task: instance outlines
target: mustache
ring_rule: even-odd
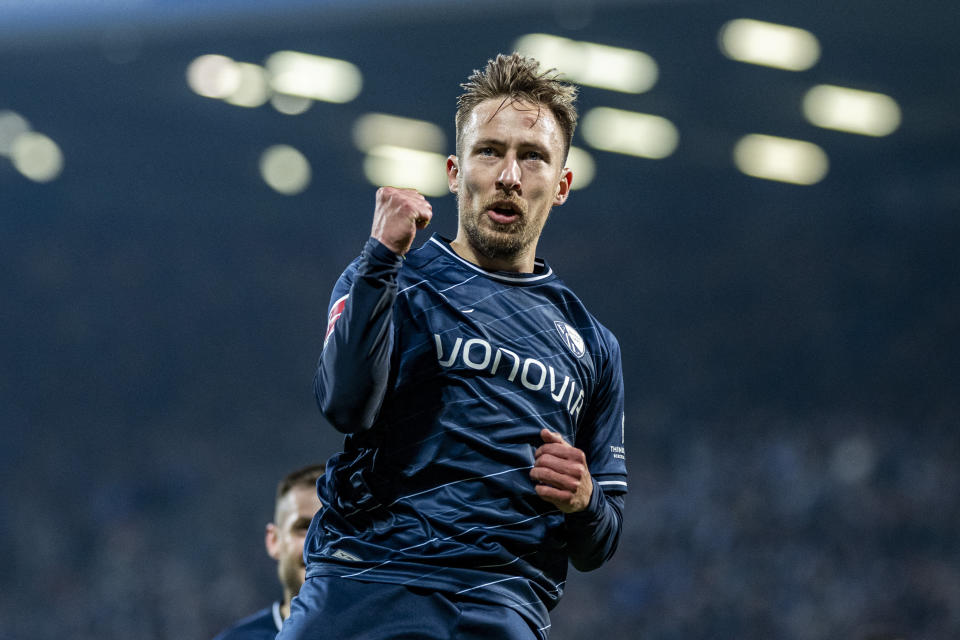
[[[484,210],[493,209],[510,209],[521,216],[525,216],[527,212],[526,203],[518,198],[506,197],[500,197],[502,198],[493,199],[487,202],[484,206]]]

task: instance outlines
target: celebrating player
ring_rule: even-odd
[[[550,613],[564,590],[568,560],[579,570],[593,570],[612,556],[619,540],[626,479],[623,443],[623,390],[619,344],[544,261],[536,257],[537,242],[552,208],[567,201],[573,177],[565,163],[576,122],[575,88],[540,70],[537,61],[517,55],[500,55],[470,77],[458,102],[456,154],[446,162],[449,188],[458,197],[459,233],[452,242],[436,235],[411,252],[415,234],[432,220],[432,207],[417,191],[384,187],[377,192],[371,237],[337,282],[331,297],[326,338],[314,383],[321,411],[345,437],[344,450],[328,462],[329,471],[320,489],[326,507],[314,520],[307,541],[307,580],[279,637],[285,640],[313,638],[547,638]]]
[[[291,599],[299,592],[305,577],[303,550],[305,534],[314,515],[322,507],[317,495],[317,479],[324,474],[325,467],[321,464],[310,466],[291,472],[277,486],[274,520],[266,526],[265,545],[269,556],[277,561],[277,572],[283,591],[283,599],[239,621],[216,636],[215,640],[273,640],[280,629],[283,621],[289,616]]]

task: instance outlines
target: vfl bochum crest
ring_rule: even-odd
[[[571,326],[561,321],[555,321],[556,328],[562,340],[569,350],[578,358],[582,357],[585,352],[585,344],[581,335]]]

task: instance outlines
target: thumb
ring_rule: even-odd
[[[545,443],[561,443],[566,444],[566,442],[562,436],[558,433],[551,431],[547,428],[542,429],[540,434],[542,438]]]

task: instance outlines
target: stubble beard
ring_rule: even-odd
[[[283,562],[278,565],[278,573],[281,584],[291,592],[291,597],[298,594],[305,578],[304,574],[305,570],[301,564],[292,560],[288,562]]]
[[[477,253],[489,259],[496,260],[515,258],[531,245],[533,240],[528,213],[519,214],[516,220],[508,224],[501,224],[487,218],[484,207],[478,210],[470,211],[466,202],[460,201],[459,208],[465,233],[470,244]]]

